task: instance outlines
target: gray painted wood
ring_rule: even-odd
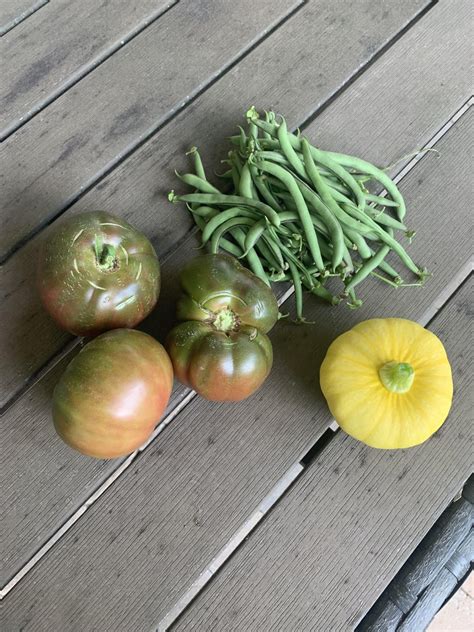
[[[0,5],[0,36],[3,36],[17,25],[29,17],[40,8],[47,4],[49,0],[1,0]]]
[[[53,524],[59,527],[81,503],[83,496],[82,487],[93,488],[115,469],[116,463],[110,463],[97,470],[94,462],[80,456],[81,468],[76,467],[75,457],[57,441],[50,441],[50,412],[46,400],[40,396],[42,391],[51,391],[54,378],[47,377],[5,414],[2,421],[6,428],[12,428],[11,439],[4,444],[3,466],[6,480],[12,481],[7,488],[6,514],[7,521],[4,557],[8,557],[8,564],[4,565],[6,577],[10,577],[49,535]],[[419,59],[418,71],[406,72],[413,64],[406,56],[402,41],[387,54],[393,60],[389,65],[384,56],[348,90],[352,97],[350,110],[339,98],[307,130],[310,137],[323,139],[335,128],[344,129],[351,124],[353,112],[362,113],[368,106],[381,111],[392,98],[393,78],[396,70],[407,79],[400,84],[399,103],[404,105],[414,93],[413,107],[399,121],[399,130],[390,124],[387,135],[379,136],[369,149],[384,156],[384,161],[391,162],[408,148],[421,146],[437,130],[456,108],[456,103],[445,99],[445,85],[449,85],[456,96],[456,81],[462,82],[463,75],[453,78],[452,69],[460,64],[454,46],[450,65],[446,61],[446,42],[442,36],[448,11],[436,9],[437,13],[430,14],[406,38],[406,45],[412,49]],[[176,292],[176,275],[184,256],[193,256],[196,243],[190,238],[163,267],[163,297],[155,313],[145,322],[145,329],[162,341],[172,322]],[[9,340],[3,340],[4,348],[9,350],[10,366],[20,357],[25,358],[27,349],[20,337],[20,329],[30,346],[34,344],[37,352],[42,339],[47,344],[54,345],[47,329],[35,330],[36,338],[32,337],[21,315],[28,312],[28,300],[35,300],[34,290],[20,292],[22,286],[20,282],[15,305],[15,318],[20,321],[15,347]],[[447,268],[435,269],[436,274],[420,294],[404,294],[404,300],[409,302],[414,295],[417,301],[423,297],[416,314],[422,314],[468,255],[467,243]],[[413,245],[414,253],[421,246],[420,258],[427,259],[433,243],[425,241],[431,232],[428,214],[423,224],[415,224],[420,235]],[[36,489],[50,487],[58,467],[66,472],[63,485],[54,490],[55,496],[48,504],[40,504]],[[308,335],[307,331],[283,328],[274,345],[283,350],[284,363],[291,361],[297,367],[298,355],[291,360],[291,347],[284,341],[288,333]],[[430,77],[434,61],[438,64],[436,72],[438,92],[434,94],[431,81],[422,82],[431,98],[432,108],[426,113],[426,98],[415,88],[423,75]],[[370,137],[373,119],[360,117],[361,123],[352,136],[355,145],[360,146]],[[29,410],[35,411],[35,433],[27,441],[19,420],[26,419]],[[18,463],[29,462],[30,475],[15,481]],[[136,183],[137,194],[146,189],[149,172],[154,173],[149,162],[145,169],[147,180]],[[171,406],[182,400],[186,390],[177,386],[173,394]],[[249,58],[246,70],[240,69],[241,76],[250,79],[253,58]],[[188,134],[185,116],[177,118],[184,138]],[[433,234],[433,242],[443,242],[441,223]],[[369,312],[344,314],[344,318],[353,315],[352,324]],[[327,341],[340,330],[332,325],[325,335]],[[439,255],[446,257],[454,242],[448,241]],[[171,207],[177,218],[187,219],[185,211]],[[393,306],[393,293],[387,295],[387,315]],[[11,313],[3,315],[4,331],[8,322],[14,322]],[[423,202],[424,190],[418,195],[427,214],[430,207]],[[331,311],[318,306],[325,321]],[[469,206],[468,202],[460,207],[460,213],[469,213]],[[210,109],[209,101],[204,101],[202,117]],[[300,381],[305,371],[302,364],[297,374]],[[378,70],[379,64],[384,64],[383,81]],[[432,114],[439,101],[438,120]],[[210,100],[216,99],[213,88],[208,94]],[[223,95],[229,95],[232,85],[231,81]],[[38,487],[30,486],[30,479],[36,479]],[[291,105],[289,98],[281,107],[285,109]],[[301,338],[300,347],[304,349],[307,339]],[[332,312],[332,321],[339,317],[339,312]],[[408,218],[416,212],[409,210]],[[37,458],[31,460],[32,450]],[[44,323],[50,322],[42,314]],[[424,57],[420,51],[429,51]],[[463,97],[457,95],[460,104]],[[148,156],[155,155],[150,149]]]
[[[82,0],[80,9],[68,0],[56,0],[2,39],[2,80],[0,88],[0,141],[27,120],[47,103],[99,63],[160,15],[165,9],[173,4],[174,0],[145,0],[140,2],[123,0]]]
[[[470,432],[471,406],[467,395],[473,385],[469,369],[473,354],[465,349],[466,335],[472,325],[470,307],[473,285],[472,278],[435,318],[430,328],[443,340],[452,364],[456,389],[453,407],[448,419],[437,435],[420,447],[402,451],[377,451],[357,442],[340,431],[261,525],[172,629],[178,631],[211,631],[340,630],[352,630],[457,492],[472,470],[472,436]],[[406,630],[425,629],[417,625]]]
[[[166,192],[178,184],[172,168],[185,169],[189,165],[183,153],[193,144],[199,144],[211,174],[221,156],[224,137],[234,131],[247,106],[253,102],[261,108],[272,106],[285,113],[292,124],[300,124],[350,78],[354,70],[370,60],[374,54],[410,18],[398,16],[400,2],[385,9],[385,3],[363,3],[345,8],[342,16],[340,3],[312,3],[307,5],[194,102],[68,211],[68,214],[93,208],[102,208],[128,219],[152,238],[160,256],[176,248],[191,225],[187,213],[166,201]],[[403,134],[394,129],[389,143],[383,136],[378,137],[384,161],[391,162],[429,138],[459,105],[470,85],[470,75],[462,61],[469,31],[467,19],[452,19],[447,11],[441,15],[453,33],[453,42],[438,18],[431,19],[431,11],[408,37],[409,45],[420,50],[418,70],[406,57],[405,51],[397,45],[397,60],[411,70],[400,75],[399,88],[406,97],[393,101],[393,88],[382,97],[378,85],[381,80],[370,71],[368,84],[357,82],[358,92],[350,90],[354,102],[349,109],[336,111],[342,116],[340,139],[331,146],[341,147],[341,137],[353,138],[364,156],[370,145],[372,119],[362,119],[359,127],[353,124],[352,107],[373,109],[372,92],[383,105],[392,100],[391,115],[397,121],[396,103],[403,110]],[[34,287],[34,273],[32,266],[41,237],[37,237],[4,264],[4,299],[0,307],[1,323],[0,340],[4,353],[0,360],[0,372],[7,374],[0,391],[0,401],[3,405],[24,383],[68,339],[53,324],[40,307]],[[324,125],[311,132],[315,141],[325,142],[325,125],[333,136],[334,123],[326,117]],[[278,71],[285,81],[275,81],[275,51],[286,50],[279,60]],[[348,40],[338,24],[341,19],[350,21],[352,37]],[[299,43],[312,38],[316,28],[318,33],[317,42],[303,51]],[[439,113],[439,118],[426,116],[426,96],[432,100],[431,111]],[[460,17],[469,9],[462,4],[460,10]],[[365,99],[359,91],[369,89]],[[395,72],[396,61],[390,71]]]
[[[241,55],[269,29],[300,4],[302,0],[275,0],[270,13],[267,6],[246,0],[221,6],[219,11],[209,0],[183,0],[175,6],[44,110],[40,117],[35,117],[2,144],[3,167],[2,174],[4,193],[0,213],[4,220],[0,242],[0,257],[4,257],[42,223],[51,220],[86,187],[93,183],[121,158],[227,68],[231,62]]]
[[[190,403],[166,430],[88,511],[6,597],[7,622],[14,629],[22,625],[27,630],[92,628],[104,630],[148,629],[168,611],[284,473],[330,424],[331,418],[317,386],[318,367],[333,337],[368,317],[398,316],[420,319],[468,256],[471,247],[464,230],[469,218],[469,166],[457,149],[468,135],[468,114],[439,142],[440,157],[426,156],[401,184],[419,236],[412,250],[416,259],[428,260],[435,276],[423,290],[399,292],[375,281],[367,291],[365,305],[358,311],[332,309],[314,300],[307,303],[308,318],[318,323],[316,327],[298,327],[282,320],[271,334],[275,355],[274,367],[268,381],[254,397],[237,405],[213,404],[197,399]],[[466,447],[455,457],[459,447],[457,439],[445,446],[446,460],[441,469],[448,482],[436,486],[440,494],[449,494],[456,472],[463,471]],[[334,477],[319,477],[318,492],[327,495],[335,484]],[[448,212],[456,202],[459,211],[458,222],[452,223]],[[351,470],[354,491],[360,485],[360,494],[366,493],[363,478],[356,481]],[[57,585],[62,585],[61,606],[54,597]],[[452,330],[437,329],[449,342]],[[453,185],[447,189],[440,174]],[[457,348],[451,352],[457,367]],[[394,483],[388,475],[383,485]],[[342,512],[346,499],[343,495],[340,506]],[[403,521],[396,526],[403,533]]]

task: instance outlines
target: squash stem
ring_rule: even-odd
[[[415,374],[413,367],[408,363],[391,361],[383,365],[379,370],[379,376],[385,388],[391,392],[398,393],[404,393],[410,390],[411,386],[412,386]]]

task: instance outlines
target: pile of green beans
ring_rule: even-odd
[[[171,202],[185,202],[202,234],[202,243],[215,253],[220,249],[246,261],[247,266],[266,283],[277,282],[291,282],[294,288],[298,321],[303,321],[303,290],[308,291],[335,305],[344,299],[351,308],[359,307],[363,302],[356,297],[355,290],[368,276],[373,276],[395,287],[421,285],[428,274],[426,270],[415,264],[394,234],[401,233],[410,241],[414,233],[408,230],[404,222],[406,207],[401,193],[385,171],[357,157],[318,149],[299,133],[288,132],[285,119],[267,111],[263,119],[253,107],[247,112],[248,131],[241,128],[239,134],[230,138],[233,147],[226,161],[228,169],[221,177],[229,183],[223,192],[208,181],[198,150],[194,147],[188,152],[194,160],[194,172],[177,176],[194,191],[180,196],[170,191],[169,198]],[[392,250],[415,278],[415,282],[405,283],[401,276],[385,259]],[[368,188],[370,181],[384,189],[386,195],[374,195]],[[341,292],[334,291],[332,278],[338,279],[343,285]]]

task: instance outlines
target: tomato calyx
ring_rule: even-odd
[[[114,245],[108,243],[104,243],[101,235],[95,235],[94,248],[96,259],[96,266],[103,272],[111,272],[117,270],[119,267],[119,260],[116,253],[116,249]]]
[[[226,333],[233,331],[238,331],[241,323],[240,319],[234,311],[228,307],[225,307],[214,314],[211,323],[216,330]]]

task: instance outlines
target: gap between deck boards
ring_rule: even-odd
[[[316,442],[312,442],[262,501],[254,513],[248,518],[211,563],[192,584],[163,620],[168,620],[172,613],[175,621],[208,582],[216,571],[210,574],[210,568],[221,567],[229,557],[288,489],[297,478],[334,436],[338,429],[334,422]],[[112,473],[39,549],[17,573],[0,590],[0,600],[4,598],[13,588],[44,556],[96,501],[130,466],[136,459],[172,421],[198,395],[193,391],[189,391],[158,425],[146,443],[126,458]],[[423,326],[427,326],[441,309],[459,289],[474,270],[474,262],[472,258],[460,268],[458,272],[443,289],[430,306],[418,320]],[[425,145],[423,149],[432,148],[474,104],[474,97],[472,97],[449,118]],[[393,179],[397,184],[427,155],[425,151],[409,161]],[[294,293],[291,286],[278,300],[280,307]],[[307,124],[306,120],[300,127],[304,128]],[[223,555],[229,550],[228,556]],[[266,511],[262,513],[262,506]],[[320,441],[324,444],[322,449]]]

